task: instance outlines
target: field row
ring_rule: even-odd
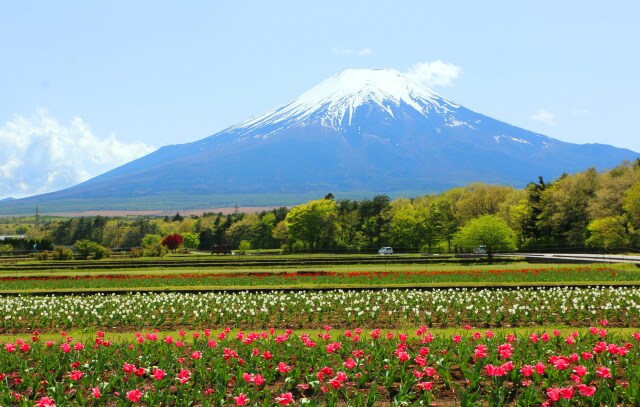
[[[401,290],[359,290],[303,291],[176,293],[177,292],[53,296],[0,296],[0,330],[5,333],[19,332],[31,329],[48,330],[79,328],[95,329],[116,327],[123,330],[150,328],[168,329],[206,326],[219,327],[230,325],[245,329],[272,327],[298,328],[314,328],[328,323],[337,327],[356,325],[366,327],[373,326],[398,327],[423,325],[441,327],[469,324],[486,327],[563,325],[580,326],[604,319],[616,326],[638,326],[640,322],[640,288],[569,287],[548,289],[526,288],[505,290],[437,289],[427,291],[411,289]]]
[[[132,335],[124,342],[111,342],[108,334],[99,331],[87,344],[62,333],[54,340],[40,339],[39,332],[32,332],[29,337],[1,344],[0,405],[39,405],[121,406],[300,405],[316,406],[429,405],[434,401],[441,405],[531,406],[536,405],[638,405],[640,401],[640,331],[625,337],[608,333],[606,320],[584,332],[539,331],[526,335],[497,336],[492,330],[481,331],[472,329],[461,335],[435,335],[424,325],[411,334],[354,327],[336,332],[330,327],[302,334],[275,329],[230,333],[229,328],[213,331],[207,329],[180,333],[177,337],[159,335],[156,330]]]
[[[240,272],[233,270],[222,272],[213,272],[202,270],[183,272],[160,270],[152,272],[87,273],[65,274],[58,273],[33,275],[29,273],[0,277],[0,291],[11,292],[70,290],[80,291],[84,289],[105,290],[198,287],[213,289],[220,287],[270,288],[293,287],[337,287],[346,286],[373,287],[394,285],[399,286],[458,285],[464,284],[495,285],[528,285],[558,283],[593,283],[604,284],[627,283],[640,284],[640,270],[633,266],[526,266],[520,265],[488,267],[422,268],[415,266],[397,266],[386,271],[367,270],[365,266],[351,270],[343,268],[325,270],[313,268],[299,271],[262,269],[254,272]]]

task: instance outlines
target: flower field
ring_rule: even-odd
[[[54,339],[41,339],[38,332],[2,344],[0,351],[0,405],[69,406],[130,406],[244,406],[307,405],[311,406],[434,405],[494,406],[511,405],[578,405],[593,406],[638,405],[640,401],[640,347],[640,332],[623,336],[607,332],[607,321],[602,321],[587,331],[536,331],[526,335],[496,335],[493,331],[470,328],[455,335],[438,335],[424,325],[407,334],[391,330],[353,328],[339,331],[329,327],[304,333],[274,329],[251,331],[210,330],[182,331],[174,337],[161,335],[156,331],[132,334],[127,340],[114,342],[101,330],[85,343],[63,332]]]
[[[34,275],[30,273],[23,273],[18,276],[0,276],[0,291],[92,289],[132,289],[196,287],[210,288],[223,287],[293,287],[326,286],[330,287],[349,286],[419,286],[439,284],[520,284],[567,283],[620,283],[640,281],[640,272],[634,265],[600,266],[569,266],[515,267],[508,265],[486,269],[474,267],[446,268],[419,269],[419,266],[403,267],[399,270],[381,271],[359,270],[308,270],[271,272],[267,271],[241,272],[193,272],[179,273],[171,272],[137,273],[67,274],[62,273]]]
[[[2,278],[2,289],[76,289],[79,295],[0,295],[0,406],[275,406],[279,405],[340,406],[593,406],[640,405],[640,288],[632,286],[517,287],[517,283],[596,281],[637,281],[635,268],[564,266],[558,267],[387,271],[305,271],[286,273],[203,273],[63,275]],[[82,293],[83,288],[139,287],[148,283],[148,288],[171,288],[156,292]],[[273,287],[275,289],[189,292],[175,291],[180,287]],[[512,283],[507,288],[471,288],[463,285],[473,282]],[[283,285],[289,288],[305,285],[335,287],[327,290],[277,290]],[[457,282],[458,288],[419,287],[435,283]],[[384,288],[406,285],[417,288]]]

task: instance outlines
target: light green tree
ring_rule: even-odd
[[[478,246],[484,246],[490,261],[495,253],[499,251],[510,251],[516,249],[515,237],[515,233],[503,219],[495,215],[485,215],[471,220],[465,225],[460,230],[455,236],[454,241],[457,246],[465,250],[470,250]]]
[[[200,240],[198,234],[190,232],[182,232],[181,235],[183,239],[183,246],[188,250],[193,250],[197,249],[200,243]]]
[[[336,204],[335,200],[325,199],[310,201],[306,204],[299,205],[291,209],[287,215],[285,220],[290,237],[301,242],[305,249],[315,249],[326,246],[332,242],[334,237]]]
[[[74,246],[79,255],[81,259],[86,259],[90,256],[96,260],[100,259],[108,255],[107,249],[104,247],[90,240],[86,239],[75,241]]]
[[[602,247],[608,249],[626,247],[629,242],[628,239],[628,233],[624,226],[620,223],[616,217],[610,216],[594,220],[587,226],[591,236],[587,239],[586,244],[593,247]]]
[[[143,237],[141,243],[143,250],[144,255],[148,256],[157,257],[161,257],[165,255],[168,251],[166,247],[162,245],[163,237],[157,234],[148,234]]]

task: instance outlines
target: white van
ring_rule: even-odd
[[[383,247],[379,249],[378,254],[381,255],[389,255],[393,254],[393,250],[392,247]]]

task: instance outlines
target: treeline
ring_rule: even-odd
[[[63,219],[44,218],[26,227],[26,232],[31,238],[50,239],[57,245],[71,245],[80,240],[89,240],[108,247],[140,247],[147,235],[164,236],[175,233],[188,235],[191,245],[203,251],[219,245],[257,249],[282,249],[286,251],[339,251],[366,252],[386,245],[409,251],[450,252],[456,251],[455,234],[470,221],[485,215],[494,215],[505,221],[513,233],[518,249],[526,251],[600,249],[614,251],[640,248],[640,158],[633,163],[625,162],[610,170],[599,172],[593,169],[571,175],[566,174],[551,182],[541,178],[528,184],[524,189],[477,183],[435,194],[412,198],[389,199],[385,194],[362,200],[336,199],[331,195],[291,208],[279,208],[259,213],[205,213],[200,216],[183,217],[179,214],[164,218],[113,218],[100,216]]]

